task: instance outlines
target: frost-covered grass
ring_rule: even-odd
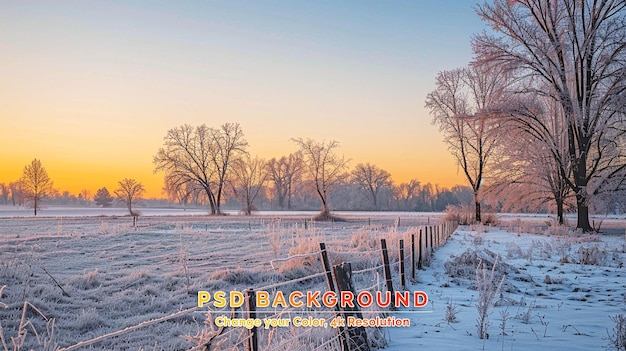
[[[271,262],[275,259],[318,251],[318,242],[326,242],[332,264],[351,261],[355,270],[380,264],[379,238],[388,238],[393,262],[397,261],[397,239],[427,217],[414,218],[397,227],[396,217],[348,218],[346,222],[328,223],[305,223],[306,217],[289,217],[282,219],[267,217],[220,217],[188,216],[184,217],[140,217],[138,228],[133,228],[129,217],[7,218],[0,221],[0,285],[7,285],[0,297],[6,308],[0,308],[1,333],[6,340],[20,336],[20,322],[25,301],[39,310],[41,314],[28,310],[25,317],[32,325],[21,349],[41,349],[41,343],[32,331],[46,336],[50,320],[54,319],[54,332],[46,342],[60,348],[196,306],[198,290],[243,290],[250,287],[258,287],[322,272],[318,256]],[[148,326],[92,344],[85,349],[120,350],[169,350],[188,349],[211,332],[206,313],[200,311]],[[281,333],[262,336],[273,345],[284,344],[287,349],[314,343],[324,332],[312,329],[305,335],[290,338],[295,331],[286,329]],[[296,289],[326,290],[323,276],[280,289],[286,292]],[[355,280],[363,286],[375,285],[376,275],[356,275]],[[331,337],[334,330],[323,331]]]
[[[264,216],[248,217],[231,216],[210,218],[205,216],[141,217],[135,229],[129,217],[9,218],[0,220],[0,286],[6,285],[0,296],[0,316],[4,339],[18,338],[26,323],[30,323],[21,349],[60,348],[196,306],[198,290],[243,290],[250,287],[261,287],[321,272],[319,257],[306,255],[319,249],[318,242],[326,242],[331,263],[351,262],[355,271],[380,264],[380,238],[386,238],[392,262],[397,262],[398,239],[403,238],[408,247],[407,233],[429,220],[425,215],[402,219],[399,227],[395,215],[368,215],[333,223],[304,223],[310,217],[288,216],[281,219]],[[496,349],[516,350],[521,349],[582,350],[609,348],[615,340],[623,340],[623,329],[616,327],[617,316],[626,314],[626,280],[622,272],[626,257],[623,223],[619,220],[603,222],[616,236],[578,234],[549,224],[544,216],[509,218],[502,216],[500,229],[485,226],[463,227],[434,256],[409,289],[427,291],[431,303],[423,310],[394,312],[396,317],[406,317],[412,320],[411,328],[368,330],[370,341],[389,350]],[[218,330],[211,322],[215,316],[204,311],[184,315],[103,340],[81,349],[108,350],[186,350],[214,335]],[[334,329],[286,329],[259,332],[263,350],[307,350],[336,334]],[[487,309],[486,338],[481,340],[477,335],[478,299],[477,264],[485,263],[485,274],[498,284],[504,279],[491,307]],[[231,328],[229,337],[215,341],[211,349],[228,350],[245,336],[245,328]],[[279,288],[286,293],[293,290],[326,290],[323,276]],[[377,271],[352,276],[358,289],[381,286],[382,278]],[[314,309],[310,311],[267,311],[264,317],[278,312],[290,318],[301,314],[327,317],[328,311]],[[286,261],[281,258],[299,255],[304,256]],[[373,316],[367,309],[364,317]]]

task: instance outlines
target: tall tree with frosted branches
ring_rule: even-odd
[[[287,156],[283,156],[279,159],[273,158],[267,162],[266,166],[268,175],[268,178],[272,183],[278,199],[278,204],[281,209],[291,209],[292,205],[291,201],[295,186],[301,179],[304,168],[303,157],[301,152],[294,152]]]
[[[439,126],[444,135],[450,151],[462,170],[474,193],[475,217],[476,222],[481,222],[481,189],[484,182],[497,145],[498,134],[501,128],[497,112],[499,106],[506,101],[506,87],[508,80],[507,75],[503,71],[496,68],[485,66],[472,66],[440,72],[436,79],[436,89],[427,95],[426,106],[433,116],[433,123]]]
[[[142,184],[134,179],[125,178],[118,182],[119,187],[114,192],[118,199],[126,204],[128,210],[130,215],[134,216],[138,214],[132,210],[132,205],[136,204],[140,200],[142,196],[145,192],[145,189]]]
[[[242,205],[242,209],[245,215],[251,215],[254,208],[254,201],[260,193],[263,188],[267,178],[266,163],[264,159],[257,157],[251,157],[248,153],[246,155],[232,164],[233,177],[230,183],[232,187],[233,194],[241,199]]]
[[[625,171],[626,167],[624,147],[619,142],[625,132],[626,86],[626,2],[622,0],[492,0],[477,7],[477,13],[493,30],[474,37],[473,44],[478,62],[494,64],[513,71],[524,80],[522,93],[548,96],[560,105],[566,122],[563,128],[567,136],[567,160],[558,166],[562,178],[575,193],[577,210],[577,227],[586,231],[592,230],[589,220],[589,205],[594,195],[609,191],[617,191],[626,185]]]
[[[336,150],[339,146],[339,142],[334,140],[326,141],[317,141],[312,139],[294,138],[293,140],[299,147],[304,159],[306,174],[313,185],[315,192],[320,200],[322,207],[317,219],[326,220],[332,218],[328,201],[329,194],[333,188],[347,177],[346,171],[349,160],[344,157],[337,154]]]
[[[571,170],[566,158],[567,142],[566,131],[561,127],[565,124],[562,111],[554,101],[543,96],[527,96],[517,95],[507,107],[508,111],[506,128],[501,134],[498,152],[493,169],[493,179],[487,190],[487,197],[509,210],[524,210],[535,211],[555,208],[558,224],[565,224],[564,215],[566,207],[571,207],[572,192],[561,175],[558,165],[565,165],[566,169]]]
[[[164,146],[159,149],[153,160],[155,167],[155,172],[161,171],[165,172],[165,183],[168,191],[176,191],[184,187],[190,189],[202,188],[205,192],[210,206],[211,214],[221,214],[221,205],[223,193],[232,163],[247,152],[248,143],[244,138],[244,134],[239,124],[226,123],[218,128],[213,128],[203,125],[198,126],[184,125],[169,130],[164,139]]]
[[[352,180],[366,195],[375,211],[379,209],[379,194],[384,188],[391,189],[392,187],[391,174],[385,170],[378,167],[378,166],[368,163],[358,163],[351,172]]]
[[[49,195],[53,188],[53,182],[48,175],[46,170],[38,159],[34,159],[32,162],[24,167],[23,174],[20,180],[21,190],[25,201],[29,202],[32,206],[34,210],[34,214],[36,217],[38,209],[40,209],[42,199]]]

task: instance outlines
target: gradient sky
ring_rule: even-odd
[[[226,122],[240,122],[250,146],[250,153],[266,158],[280,157],[296,150],[292,137],[339,140],[341,153],[352,159],[351,166],[367,161],[389,171],[397,184],[413,178],[446,186],[466,184],[424,105],[426,94],[432,90],[437,72],[466,65],[471,58],[470,36],[485,28],[472,9],[476,1],[166,1],[0,1],[0,183],[18,180],[25,165],[38,157],[59,189],[78,193],[81,189],[116,188],[117,181],[128,176],[144,183],[150,197],[161,197],[162,174],[154,174],[152,161],[168,129],[184,124],[218,126]]]

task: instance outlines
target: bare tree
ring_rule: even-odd
[[[1,199],[3,204],[8,204],[9,195],[10,193],[10,189],[8,185],[4,183],[0,183],[0,199]]]
[[[393,190],[395,199],[398,203],[398,210],[410,211],[415,210],[416,204],[416,200],[419,195],[420,189],[420,182],[416,179],[411,179],[410,181],[401,183],[395,186]]]
[[[342,156],[338,156],[335,149],[339,147],[339,143],[334,140],[321,142],[310,139],[294,138],[293,140],[299,147],[303,155],[306,173],[312,183],[316,193],[322,205],[322,208],[318,218],[323,220],[332,218],[328,201],[329,194],[333,187],[347,177],[346,171],[349,160]]]
[[[205,191],[211,210],[211,214],[221,214],[220,208],[225,183],[229,174],[229,167],[233,161],[245,153],[248,145],[241,128],[238,124],[225,123],[218,129],[211,128],[203,125],[196,127],[185,125],[169,130],[165,138],[164,147],[160,148],[153,160],[156,172],[161,171],[165,172],[165,179],[166,187],[174,189],[192,184],[197,185]],[[196,188],[193,185],[190,189]]]
[[[561,175],[560,164],[568,170],[572,170],[567,161],[567,133],[562,127],[565,123],[562,111],[552,99],[534,95],[532,99],[518,95],[508,107],[511,113],[507,128],[501,134],[501,139],[497,160],[493,168],[493,180],[487,192],[492,201],[501,203],[505,208],[516,210],[538,210],[553,207],[548,204],[553,203],[559,224],[564,224],[564,214],[565,206],[570,206],[571,190]]]
[[[169,201],[175,202],[185,206],[190,202],[190,199],[193,195],[195,189],[196,183],[190,183],[178,184],[172,181],[173,179],[166,178],[164,183],[163,192],[167,197]]]
[[[84,189],[80,191],[80,194],[78,194],[79,198],[83,204],[89,204],[89,201],[91,201],[91,191],[88,190],[90,189]]]
[[[503,71],[485,66],[470,66],[472,67],[440,72],[436,79],[436,89],[427,95],[426,106],[434,116],[433,123],[439,125],[440,130],[444,132],[446,142],[450,151],[463,171],[474,193],[475,211],[475,218],[476,222],[481,222],[481,188],[495,149],[497,145],[497,135],[500,127],[497,115],[491,111],[505,100],[505,87],[508,80]]]
[[[262,189],[267,178],[267,174],[265,170],[266,160],[256,157],[253,158],[248,154],[232,164],[233,178],[231,182],[232,189],[235,196],[241,199],[243,207],[243,211],[245,215],[250,215],[254,209],[254,201]]]
[[[561,176],[576,194],[578,218],[577,227],[587,231],[592,230],[589,220],[589,204],[592,197],[599,192],[618,175],[622,178],[626,164],[623,157],[624,152],[615,141],[624,133],[624,114],[626,103],[626,67],[624,63],[626,46],[626,3],[622,0],[521,0],[515,1],[495,0],[477,7],[477,14],[492,27],[493,31],[475,37],[473,44],[478,56],[478,61],[496,64],[517,72],[526,81],[524,93],[547,95],[560,105],[566,122],[563,128],[567,136],[567,161],[571,166],[571,172],[564,163],[558,166]],[[625,183],[621,178],[617,183],[620,188]]]
[[[22,206],[24,203],[24,196],[23,185],[21,180],[17,180],[19,181],[9,183],[10,194],[13,207],[14,206]]]
[[[140,200],[142,195],[144,194],[145,190],[142,184],[134,179],[125,178],[118,182],[119,188],[116,190],[114,192],[118,199],[125,203],[128,209],[131,216],[137,215],[137,213],[132,211],[132,205],[136,203]]]
[[[358,185],[361,191],[365,192],[366,196],[375,210],[379,209],[378,197],[381,190],[391,188],[392,184],[391,178],[391,174],[375,165],[368,163],[364,164],[360,163],[355,166],[351,174],[353,182]]]
[[[53,189],[53,183],[44,167],[38,159],[34,159],[30,164],[25,166],[24,168],[22,177],[20,181],[22,192],[26,201],[31,203],[34,210],[34,215],[37,216],[37,211],[41,206],[41,200],[50,194]]]
[[[278,199],[278,204],[281,209],[285,209],[285,200],[286,202],[286,208],[290,210],[292,206],[291,201],[295,184],[301,179],[304,168],[302,152],[294,152],[277,160],[274,158],[267,162],[268,176],[274,186],[275,191]]]

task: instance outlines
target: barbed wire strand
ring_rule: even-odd
[[[179,311],[170,315],[142,322],[138,324],[131,326],[125,328],[117,331],[102,335],[88,340],[82,341],[78,343],[65,348],[58,349],[57,351],[69,351],[101,341],[111,337],[116,336],[141,328],[149,325],[154,324],[185,315],[195,311],[199,309],[199,307],[195,307],[180,311]]]
[[[299,278],[273,284],[257,288],[252,289],[252,290],[257,291],[263,291],[274,288],[294,283],[302,281],[307,280],[326,275],[326,272],[323,272],[315,274]]]
[[[367,273],[367,272],[376,270],[384,267],[383,265],[379,265],[377,266],[361,270],[357,270],[352,272],[352,274],[358,274]]]
[[[287,258],[282,258],[270,260],[270,264],[273,269],[275,269],[274,264],[274,262],[285,262],[293,259],[300,258],[304,258],[311,257],[317,255],[318,255],[322,252],[320,249],[319,251],[313,252],[312,253],[295,255],[286,257]]]

